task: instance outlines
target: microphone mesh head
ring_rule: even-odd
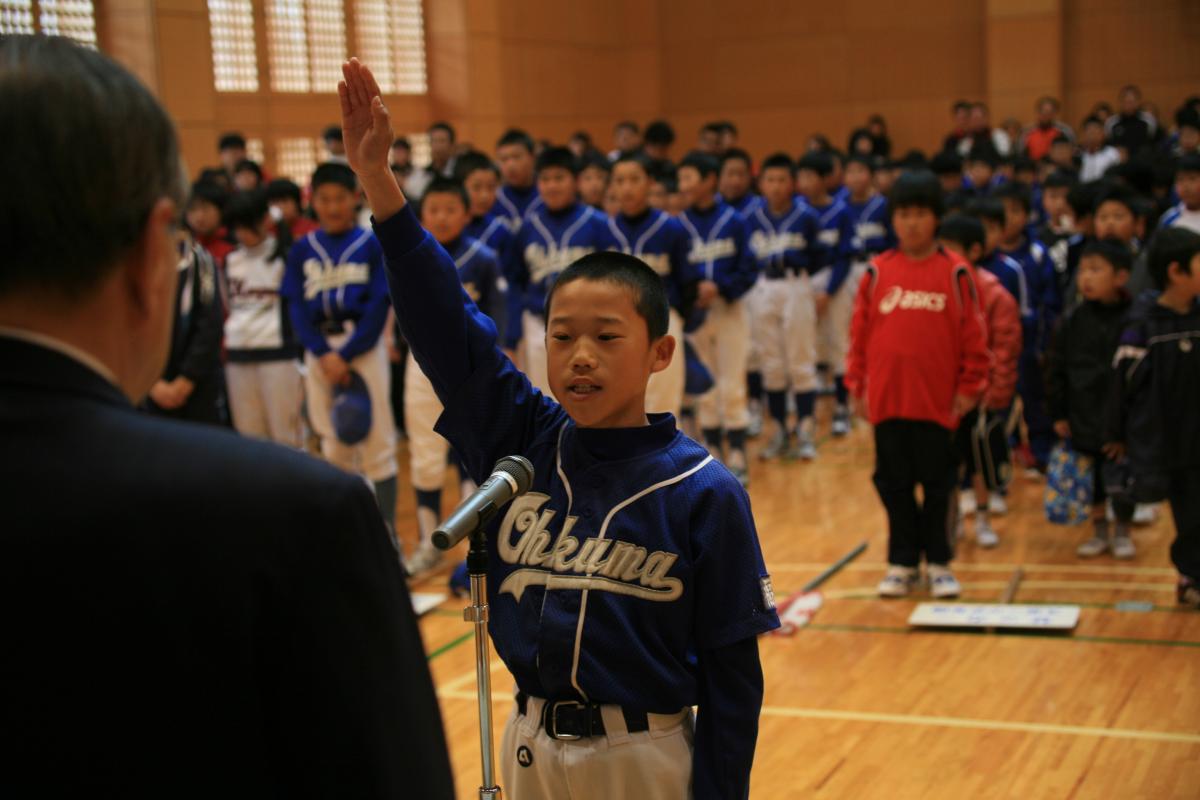
[[[534,470],[532,464],[524,457],[517,455],[503,457],[495,464],[493,472],[503,472],[513,478],[518,487],[516,494],[521,495],[525,493],[530,489],[534,476]]]

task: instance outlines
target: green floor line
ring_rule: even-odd
[[[1085,608],[1094,608],[1126,611],[1128,613],[1140,613],[1142,609],[1133,610],[1117,608],[1121,603],[1087,602],[1055,600],[1035,601],[1013,600],[1012,605],[1042,606],[1053,605],[1073,605]],[[1156,612],[1178,614],[1197,614],[1193,609],[1176,606],[1153,605],[1143,611],[1148,612]],[[878,593],[868,590],[860,594],[843,595],[829,600],[847,600],[880,601]],[[982,600],[967,600],[962,602],[987,602]]]
[[[427,661],[431,661],[438,657],[472,639],[475,632],[472,630],[438,648],[427,655]]]

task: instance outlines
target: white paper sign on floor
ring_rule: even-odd
[[[411,600],[415,614],[419,617],[432,610],[446,600],[448,595],[444,593],[411,593]]]
[[[913,626],[969,628],[974,627],[1061,630],[1071,630],[1077,625],[1080,612],[1079,606],[1069,605],[1030,605],[963,603],[919,603],[907,622]]]

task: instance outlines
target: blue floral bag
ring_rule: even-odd
[[[1093,501],[1094,475],[1095,464],[1093,459],[1077,452],[1066,442],[1059,442],[1051,451],[1047,467],[1047,481],[1044,503],[1046,517],[1051,523],[1063,525],[1078,525],[1087,522],[1090,518]]]

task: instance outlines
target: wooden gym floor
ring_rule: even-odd
[[[1200,798],[1200,615],[1175,605],[1175,575],[1167,553],[1174,531],[1165,505],[1154,524],[1135,530],[1137,558],[1119,563],[1107,556],[1083,562],[1073,554],[1086,530],[1051,526],[1041,516],[1042,483],[1017,475],[1010,490],[1010,513],[995,522],[1002,544],[982,552],[967,535],[954,564],[966,600],[997,601],[1018,564],[1026,572],[1015,601],[1080,604],[1080,624],[1071,635],[1033,635],[910,631],[905,622],[919,598],[883,602],[873,594],[886,562],[886,520],[870,481],[873,451],[869,427],[859,422],[844,441],[823,437],[817,462],[760,464],[754,448],[750,494],[768,569],[781,601],[864,539],[869,549],[821,587],[826,601],[809,626],[790,636],[766,636],[759,641],[766,688],[751,789],[753,800],[796,798],[1155,798]],[[421,626],[443,713],[460,798],[476,798],[480,779],[473,646],[460,612],[466,601],[452,597],[422,618]],[[497,748],[511,702],[512,682],[493,651],[493,698]],[[410,549],[416,536],[412,494],[407,484],[407,453],[401,445],[400,535]],[[413,585],[413,591],[442,591],[457,554],[440,570]],[[445,492],[446,511],[453,507],[457,491]],[[1141,611],[1117,606],[1125,601],[1140,601]]]

